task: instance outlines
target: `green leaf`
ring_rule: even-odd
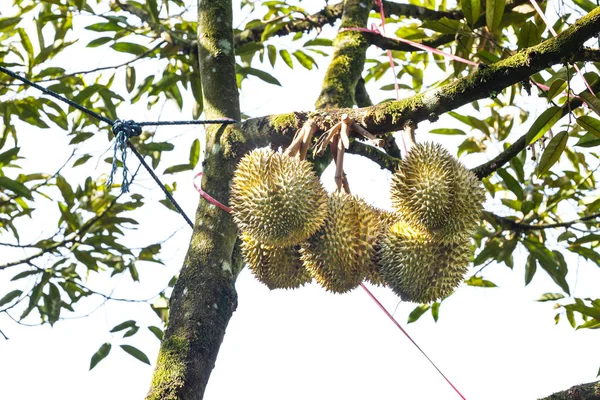
[[[585,91],[579,95],[582,100],[598,115],[600,115],[600,99],[599,99],[588,91]]]
[[[5,176],[0,176],[0,188],[6,189],[11,191],[16,195],[24,197],[33,201],[33,197],[31,192],[26,186],[19,182],[11,179]]]
[[[130,93],[134,90],[136,82],[136,72],[134,68],[130,66],[127,66],[126,71],[126,88],[128,92],[129,93]]]
[[[536,300],[536,301],[540,302],[553,301],[557,300],[562,299],[565,297],[563,294],[559,293],[546,293]]]
[[[587,13],[591,12],[593,9],[597,7],[596,3],[589,0],[573,0],[574,3],[580,7]]]
[[[480,0],[460,0],[460,6],[466,19],[470,26],[473,26],[478,19],[481,13],[480,4]]]
[[[562,108],[555,106],[553,106],[544,111],[536,120],[533,124],[529,130],[526,135],[526,141],[527,145],[532,144],[542,137],[547,131],[551,129],[554,125],[562,116]]]
[[[493,287],[497,287],[497,285],[490,281],[484,279],[480,277],[473,276],[465,281],[466,284],[470,286],[479,287],[485,287],[489,288]]]
[[[268,45],[267,48],[269,61],[271,66],[274,67],[276,62],[277,56],[277,52],[276,47],[272,45]]]
[[[431,306],[431,313],[433,318],[435,322],[437,322],[439,317],[439,311],[441,303],[439,302],[434,302]]]
[[[127,320],[117,325],[110,330],[110,332],[117,332],[126,329],[130,328],[136,325],[136,321],[132,320]]]
[[[194,166],[190,164],[182,164],[178,165],[172,166],[165,169],[164,174],[172,174],[187,171],[193,170]]]
[[[568,131],[563,131],[553,137],[546,147],[538,165],[537,171],[537,175],[540,176],[545,173],[557,162],[564,151],[565,150],[568,138]]]
[[[426,304],[422,304],[418,306],[409,314],[408,321],[408,323],[412,323],[418,320],[425,312],[429,310],[430,306],[430,305]]]
[[[421,26],[424,28],[428,29],[444,34],[456,34],[460,29],[460,22],[457,20],[451,20],[445,17],[437,20],[424,21]]]
[[[151,143],[146,143],[141,146],[146,151],[160,151],[158,152],[167,151],[171,151],[175,148],[173,144],[172,143],[164,142],[155,142]]]
[[[78,144],[89,139],[94,136],[94,134],[90,132],[79,132],[81,133],[77,133],[69,143],[71,145]]]
[[[298,61],[302,66],[309,70],[312,70],[313,66],[316,66],[315,60],[302,51],[299,50],[292,53],[293,55]]]
[[[139,331],[139,327],[137,326],[133,326],[123,335],[123,339],[124,338],[130,337],[134,335]]]
[[[74,162],[73,167],[76,167],[85,164],[92,156],[88,154],[85,155],[79,158]]]
[[[30,67],[34,65],[32,63],[34,59],[34,50],[31,41],[24,28],[19,28],[18,31],[21,40],[21,44],[25,50],[28,56],[28,59],[30,63]]]
[[[100,23],[96,23],[85,27],[85,29],[97,32],[101,32],[114,31],[118,32],[123,30],[123,27],[119,26],[117,23],[113,22],[102,22]]]
[[[333,43],[332,40],[324,38],[316,38],[306,42],[303,47],[312,46],[332,46]]]
[[[88,43],[89,44],[85,47],[93,48],[98,47],[111,41],[114,40],[113,38],[109,37],[101,37],[96,39],[95,39]]]
[[[108,355],[111,349],[111,344],[107,342],[103,344],[95,354],[91,357],[90,366],[89,370],[91,370],[102,360]]]
[[[0,300],[0,307],[1,307],[9,303],[18,297],[23,293],[21,290],[14,290],[3,296]]]
[[[11,277],[11,281],[14,281],[25,278],[25,277],[41,273],[41,271],[37,270],[32,270],[28,271],[24,271],[19,273],[12,278]]]
[[[590,133],[598,137],[600,137],[600,120],[590,116],[583,116],[578,118],[577,119],[576,121],[578,125],[579,125]]]
[[[540,42],[540,33],[536,24],[530,21],[523,24],[519,31],[518,38],[518,47],[521,49],[533,46]]]
[[[535,256],[532,254],[530,254],[527,259],[527,261],[525,267],[525,285],[527,286],[531,281],[536,272],[537,267],[536,262]]]
[[[57,175],[56,183],[63,197],[67,204],[71,207],[74,205],[75,195],[73,190],[71,186],[67,181],[62,175]]]
[[[22,18],[20,17],[10,17],[6,18],[0,18],[0,31],[3,32],[7,32],[11,30],[13,28],[20,22]]]
[[[268,73],[254,68],[248,67],[244,67],[242,68],[238,68],[238,73],[240,73],[244,75],[252,75],[268,83],[276,85],[281,86],[280,82],[274,77]]]
[[[280,56],[284,61],[288,67],[293,69],[293,62],[290,54],[287,50],[283,49],[279,51]]]
[[[486,0],[486,23],[488,27],[491,32],[495,32],[499,28],[501,24],[504,12],[505,6],[505,0]]]
[[[430,130],[430,133],[434,134],[453,135],[465,135],[467,134],[463,131],[459,129],[445,128],[436,128],[438,129],[434,129]]]
[[[136,103],[140,99],[143,94],[147,92],[150,87],[151,87],[154,80],[154,75],[149,75],[151,76],[146,77],[143,82],[139,85],[131,100],[132,103]]]
[[[148,13],[150,14],[151,18],[154,23],[160,23],[159,18],[159,12],[157,2],[157,0],[147,0],[146,2]]]
[[[149,326],[148,328],[158,339],[162,341],[164,334],[163,330],[158,327],[154,326]]]
[[[7,165],[12,161],[17,159],[20,148],[18,147],[14,147],[2,153],[0,153],[0,168],[3,166]]]
[[[547,93],[547,97],[550,101],[552,99],[557,95],[563,92],[567,87],[567,81],[559,78],[553,81]]]
[[[136,43],[124,42],[119,42],[110,46],[116,51],[120,52],[129,53],[138,56],[146,52],[150,49],[142,45]]]
[[[200,144],[199,139],[195,139],[192,144],[191,148],[190,149],[190,154],[189,158],[190,164],[191,165],[193,169],[197,164],[199,160],[200,154]]]
[[[497,171],[498,175],[502,178],[506,186],[509,190],[515,194],[518,200],[523,201],[524,198],[523,189],[520,183],[505,169],[501,169]]]
[[[146,355],[143,352],[136,348],[132,346],[128,345],[120,345],[121,348],[126,352],[132,356],[140,361],[149,365],[150,365],[150,361]]]

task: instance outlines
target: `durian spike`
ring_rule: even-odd
[[[315,147],[314,152],[315,156],[319,156],[323,154],[328,144],[330,144],[334,137],[338,134],[341,129],[341,122],[338,122],[331,128],[329,130],[322,134]]]
[[[300,159],[302,160],[306,159],[306,157],[312,141],[312,139],[318,128],[317,124],[312,120],[308,120],[305,124],[303,128],[304,134],[303,133],[301,148],[299,154]]]
[[[359,124],[356,122],[352,122],[351,127],[352,130],[361,135],[370,141],[372,145],[382,148],[384,147],[384,140],[376,137],[369,132]]]

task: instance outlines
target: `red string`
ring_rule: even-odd
[[[212,204],[220,208],[226,212],[230,214],[232,210],[215,199],[205,192],[204,192],[202,188],[196,184],[196,180],[197,178],[202,176],[202,172],[199,172],[194,178],[193,182],[194,186],[198,192],[199,192],[202,197]]]
[[[466,400],[464,396],[461,393],[443,373],[436,365],[419,346],[403,328],[399,323],[389,312],[375,296],[365,285],[361,283],[361,286],[371,298],[397,327],[423,355],[431,364],[446,381],[459,396],[464,400]]]

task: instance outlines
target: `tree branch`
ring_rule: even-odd
[[[526,139],[527,134],[524,134],[515,142],[505,150],[491,160],[481,165],[476,167],[471,170],[480,180],[490,175],[494,172],[501,168],[513,158],[519,154],[527,146]],[[583,103],[580,97],[573,97],[570,101],[562,106],[561,113],[561,117],[563,117],[573,110],[581,106]],[[595,91],[600,88],[600,82],[595,82],[592,86],[593,90]]]
[[[485,98],[527,78],[551,65],[567,62],[572,59],[581,59],[578,53],[585,52],[579,47],[588,39],[598,34],[600,30],[600,6],[558,35],[530,48],[525,49],[506,59],[482,68],[478,68],[469,75],[446,85],[399,101],[388,102],[369,107],[355,109],[349,108],[322,110],[314,112],[302,112],[253,118],[238,125],[245,133],[243,141],[227,135],[222,138],[222,145],[232,152],[232,156],[237,157],[258,146],[265,146],[271,141],[278,143],[288,143],[295,132],[308,118],[312,118],[322,133],[332,126],[332,121],[338,121],[342,114],[347,114],[374,135],[382,135],[402,129],[407,122],[411,121],[416,124],[425,120],[436,121],[441,114],[480,99]]]
[[[516,232],[524,232],[560,228],[568,228],[573,225],[592,221],[600,217],[600,213],[595,213],[570,221],[557,223],[536,225],[520,222],[507,217],[503,217],[488,211],[484,211],[484,218],[492,223],[500,226],[504,230],[508,230]]]
[[[355,140],[350,143],[350,145],[347,151],[349,153],[360,155],[367,158],[378,165],[382,169],[386,169],[392,172],[396,170],[401,159],[392,156],[374,147],[359,141]]]
[[[539,400],[600,400],[600,381],[598,382],[593,382],[574,386],[567,390],[560,392],[555,393],[552,395]]]

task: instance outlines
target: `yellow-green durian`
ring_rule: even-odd
[[[312,281],[312,277],[303,266],[300,260],[300,256],[297,246],[281,247],[277,247],[261,244],[250,236],[242,232],[241,236],[243,257],[249,268],[257,279],[264,284],[270,289],[290,289],[297,288]]]
[[[485,191],[480,181],[473,172],[466,168],[466,167],[456,159],[453,178],[454,182],[454,187],[452,199],[452,206],[447,217],[447,221],[440,231],[441,238],[454,238],[457,236],[470,236],[476,226],[481,219],[485,197]]]
[[[392,212],[374,208],[374,211],[379,227],[376,239],[375,239],[373,256],[365,271],[365,280],[377,286],[385,286],[385,281],[381,275],[379,264],[379,256],[380,242],[385,236],[390,226],[401,217],[399,215]]]
[[[260,149],[251,152],[242,158],[237,167],[232,182],[230,202],[234,219],[239,229],[264,244],[276,246],[289,246],[297,244],[311,236],[321,227],[327,214],[327,198],[325,190],[308,162],[287,156],[268,149]]]
[[[452,206],[452,200],[454,189],[453,175],[455,168],[455,158],[439,144],[426,143],[424,144],[415,144],[401,162],[398,169],[393,175],[391,190],[391,198],[394,208],[401,213],[407,222],[415,226],[422,226],[430,230],[440,228],[446,222],[448,214]]]
[[[375,240],[379,231],[378,221],[373,209],[363,201],[348,195],[335,192],[328,197],[329,215],[323,227],[314,235],[301,245],[301,258],[304,265],[319,284],[329,291],[337,293],[343,293],[349,291],[358,286],[365,277],[365,271],[373,256]]]
[[[391,226],[381,243],[381,247],[379,251],[379,261],[381,274],[389,287],[404,300],[419,303],[427,303],[438,300],[452,293],[457,286],[461,283],[467,270],[472,254],[469,238],[461,238],[455,242],[445,242],[435,235],[415,228],[401,221]]]

